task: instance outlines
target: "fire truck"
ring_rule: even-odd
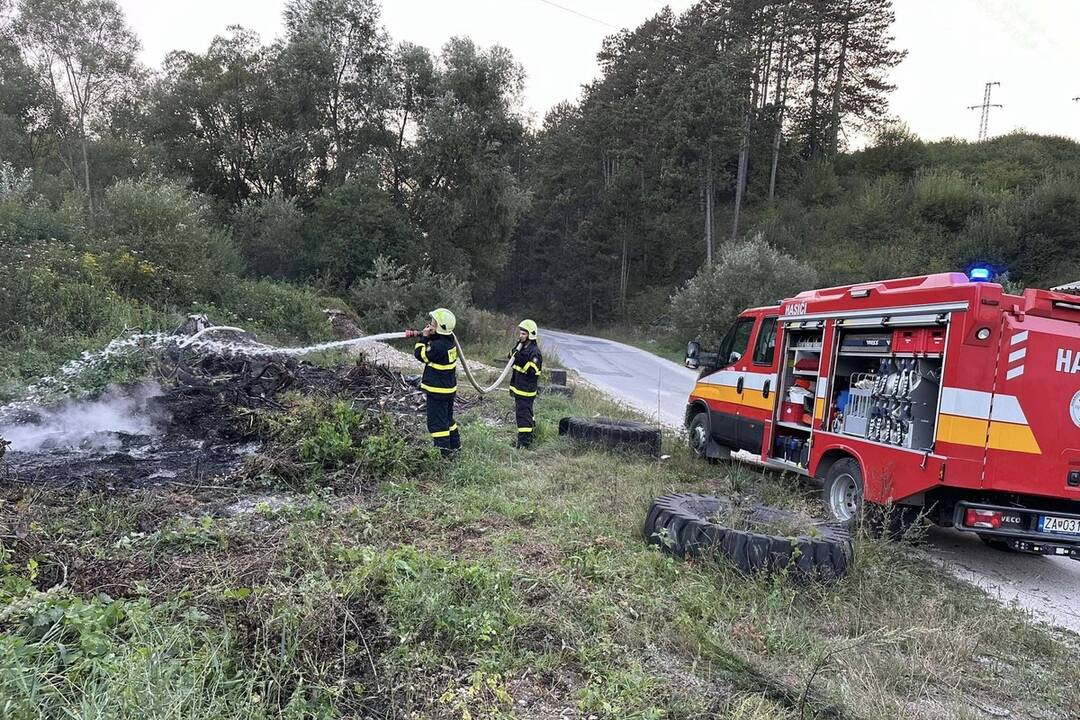
[[[1080,296],[1033,288],[1012,296],[996,283],[975,280],[964,273],[945,273],[807,291],[773,306],[745,310],[731,326],[714,352],[703,352],[698,342],[689,343],[685,365],[701,370],[685,410],[691,451],[714,462],[739,450],[758,456],[765,465],[820,480],[824,504],[838,521],[852,523],[863,510],[888,508],[908,523],[923,515],[934,523],[974,533],[997,549],[1080,558]]]

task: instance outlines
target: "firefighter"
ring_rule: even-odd
[[[517,429],[517,447],[526,448],[531,445],[535,428],[533,405],[537,394],[538,380],[542,367],[542,357],[537,342],[538,333],[536,322],[526,318],[518,326],[518,343],[510,354],[513,359],[513,369],[509,390],[514,399]]]
[[[429,320],[422,332],[422,339],[415,343],[413,355],[425,365],[420,386],[426,396],[427,427],[435,445],[445,457],[453,455],[460,447],[458,426],[454,419],[453,411],[457,388],[456,371],[458,353],[453,333],[456,321],[452,312],[444,308],[438,308],[429,313]]]

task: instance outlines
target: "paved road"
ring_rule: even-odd
[[[941,564],[955,576],[979,587],[1004,604],[1015,604],[1029,611],[1036,618],[1080,633],[1080,561],[1004,553],[987,548],[975,536],[941,528],[931,528],[927,550],[932,560]],[[682,428],[686,399],[694,384],[696,373],[645,351],[609,340],[548,330],[542,337],[543,348],[558,357],[562,365],[577,372],[590,383],[646,415],[672,428]]]
[[[563,366],[576,371],[590,383],[650,418],[672,428],[683,427],[686,400],[695,383],[697,373],[646,351],[609,340],[556,331],[544,331],[541,341],[543,351],[556,355]]]

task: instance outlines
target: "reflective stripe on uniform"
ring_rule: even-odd
[[[421,389],[428,392],[443,394],[448,394],[456,392],[457,386],[446,388],[436,387],[421,383]]]
[[[518,431],[520,433],[532,433],[535,429],[531,427],[524,428],[519,426]]]
[[[523,374],[528,374],[530,366],[535,370],[536,374],[540,374],[540,369],[534,362],[530,361],[523,366],[514,365],[513,370]]]
[[[537,391],[529,392],[523,391],[516,388],[512,386],[508,387],[512,393],[522,397],[533,397],[537,395]]]
[[[436,370],[447,371],[456,369],[456,362],[448,364],[440,364],[432,362],[427,362],[428,367],[430,367]]]
[[[458,430],[458,426],[455,422],[448,430],[442,431],[432,432],[430,436],[434,438],[449,437],[453,431]]]
[[[425,364],[428,363],[428,360],[426,352],[426,343],[418,342],[414,345],[414,349],[419,349],[421,359]]]

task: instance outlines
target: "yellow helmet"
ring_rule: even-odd
[[[445,308],[437,308],[428,314],[434,321],[436,325],[436,333],[443,335],[449,335],[453,333],[456,323],[456,319],[453,313],[449,310]]]
[[[519,329],[527,332],[529,340],[536,340],[538,336],[538,328],[536,323],[530,319],[524,319],[518,326]]]

